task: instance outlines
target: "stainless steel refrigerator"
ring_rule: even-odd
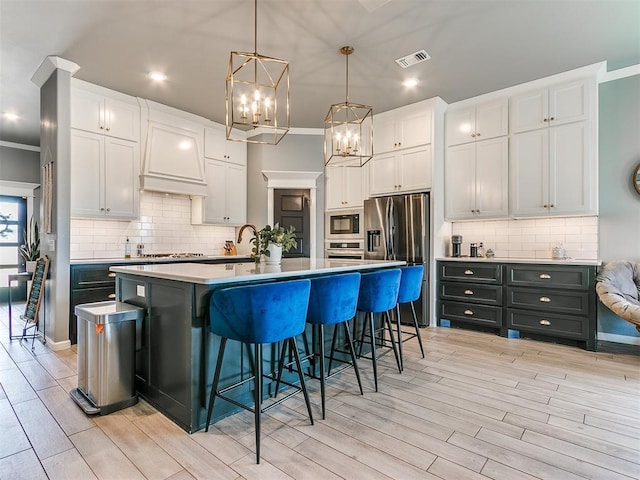
[[[420,326],[428,326],[428,301],[429,243],[430,239],[429,228],[429,193],[421,193],[374,198],[364,201],[365,259],[376,260],[404,260],[410,265],[423,264],[425,268],[421,295],[418,301],[414,303]],[[412,323],[410,306],[404,305],[401,311],[403,322]]]

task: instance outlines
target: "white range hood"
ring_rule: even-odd
[[[206,196],[206,182],[204,168],[204,125],[206,120],[161,104],[139,98],[141,109],[141,136],[143,143],[143,162],[140,183],[141,189],[193,196]]]

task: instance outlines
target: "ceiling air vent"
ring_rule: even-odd
[[[425,61],[431,58],[429,54],[428,54],[424,49],[408,55],[404,57],[395,60],[396,63],[403,68],[407,68],[414,65]]]

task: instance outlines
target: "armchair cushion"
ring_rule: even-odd
[[[640,332],[640,263],[624,261],[613,261],[605,264],[600,271],[596,279],[596,291],[602,303],[620,317],[636,325],[636,329]]]

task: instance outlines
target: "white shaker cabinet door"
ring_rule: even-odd
[[[225,162],[207,159],[205,167],[207,187],[207,195],[204,200],[204,223],[220,224],[225,223],[226,211],[226,193],[227,191],[225,170],[226,166]]]
[[[510,114],[509,125],[511,133],[517,133],[535,129],[543,128],[548,126],[548,88],[538,90],[525,93],[511,98],[510,103]]]
[[[432,119],[432,110],[421,105],[415,106],[409,106],[398,110],[398,118],[397,123],[399,148],[408,148],[431,143]]]
[[[343,185],[343,196],[346,203],[344,206],[349,208],[362,207],[364,203],[363,188],[363,168],[348,167],[343,169],[344,170]]]
[[[374,118],[374,155],[377,155],[392,151],[397,148],[396,125],[396,119],[393,111],[379,113]]]
[[[325,167],[325,177],[326,181],[325,186],[326,190],[325,193],[326,202],[325,209],[328,210],[343,208],[345,207],[343,195],[343,183],[344,171],[347,168],[337,167]]]
[[[539,129],[511,136],[509,161],[510,183],[510,214],[515,217],[540,216],[546,215],[548,210],[549,186],[549,137],[547,129]]]
[[[476,165],[475,169],[476,183],[476,213],[478,217],[487,218],[506,218],[508,214],[508,140],[505,136],[494,139],[476,142]]]
[[[397,159],[396,152],[390,152],[385,154],[375,155],[370,161],[370,191],[371,195],[392,194],[398,191],[398,185],[396,172],[396,168]]]
[[[105,138],[105,172],[104,176],[105,194],[105,211],[108,218],[137,218],[139,211],[139,176],[140,172],[139,159],[139,143],[112,138]]]
[[[72,129],[71,134],[71,187],[70,192],[71,216],[88,217],[95,217],[104,216],[103,172],[105,151],[104,146],[104,136],[88,132]]]
[[[405,150],[398,152],[398,168],[397,172],[398,180],[398,190],[401,192],[409,192],[423,190],[431,188],[432,184],[432,150],[431,145],[425,145],[423,146]]]
[[[458,220],[475,218],[475,211],[476,183],[475,179],[476,163],[476,147],[475,143],[468,143],[450,147],[447,150],[445,166],[445,218],[448,220]]]
[[[502,136],[508,135],[508,100],[505,98],[494,102],[478,105],[476,109],[475,134],[475,140],[480,141]]]
[[[552,127],[567,123],[585,120],[589,117],[590,113],[589,99],[591,98],[588,91],[589,85],[586,80],[578,80],[576,81],[567,83],[556,86],[549,89],[549,125]]]
[[[246,223],[247,211],[247,172],[246,167],[234,164],[228,164],[226,170],[227,173],[226,178],[227,191],[226,202],[227,210],[226,217],[226,223],[237,225],[241,225]]]
[[[550,174],[549,187],[549,210],[552,215],[578,215],[597,214],[597,182],[595,181],[596,169],[593,165],[592,158],[592,153],[589,148],[588,135],[588,122],[576,122],[549,129],[549,170]]]
[[[475,108],[469,108],[465,109],[453,110],[446,113],[446,143],[448,146],[461,144],[471,142],[475,140]]]

